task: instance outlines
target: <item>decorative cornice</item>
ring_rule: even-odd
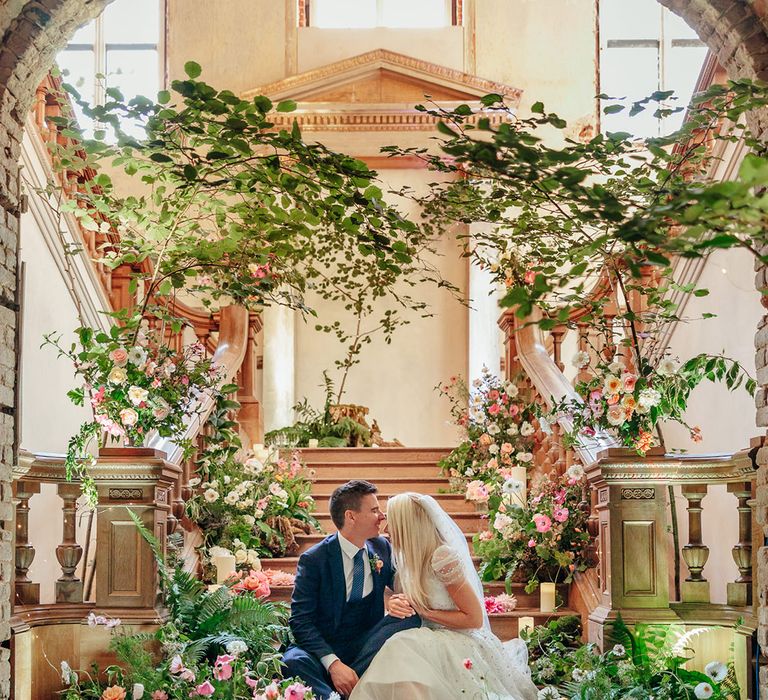
[[[287,98],[298,99],[307,94],[322,88],[328,83],[333,84],[336,78],[344,76],[345,82],[356,75],[362,75],[379,68],[389,69],[394,72],[414,77],[445,87],[466,92],[479,98],[488,93],[502,94],[514,107],[518,104],[522,91],[510,85],[489,80],[440,65],[384,49],[378,49],[339,61],[244,92],[242,98],[249,99],[262,94],[275,99]]]
[[[431,131],[439,119],[415,109],[411,100],[407,99],[368,103],[312,100],[312,96],[321,97],[330,91],[337,90],[384,70],[411,83],[415,82],[422,85],[425,93],[429,95],[431,86],[435,93],[448,91],[455,95],[450,100],[434,99],[435,105],[449,110],[464,102],[481,109],[480,97],[490,93],[501,94],[510,106],[517,107],[522,91],[510,85],[485,79],[444,66],[383,49],[379,49],[339,61],[244,92],[243,98],[250,99],[257,95],[266,95],[274,100],[291,98],[299,103],[299,108],[291,113],[270,115],[277,128],[287,128],[296,122],[303,131]],[[481,113],[495,125],[506,120],[505,113],[489,110]],[[477,120],[478,114],[467,119],[471,124]]]

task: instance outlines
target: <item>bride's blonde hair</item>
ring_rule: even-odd
[[[396,569],[403,592],[418,606],[428,608],[427,576],[432,572],[432,555],[439,546],[445,544],[420,501],[420,494],[409,492],[392,496],[387,502],[387,519]]]

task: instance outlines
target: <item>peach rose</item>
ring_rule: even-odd
[[[128,359],[128,352],[123,348],[117,348],[109,353],[109,358],[115,365],[119,367],[123,367],[127,363]]]
[[[126,691],[123,687],[115,685],[108,688],[104,690],[101,696],[101,700],[125,700],[126,696]]]

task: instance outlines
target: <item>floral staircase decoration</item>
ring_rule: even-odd
[[[77,329],[79,348],[73,343],[70,348],[63,347],[59,336],[47,335],[45,341],[58,349],[59,354],[70,359],[82,384],[67,394],[77,406],[89,405],[93,411],[93,419],[82,424],[78,432],[68,443],[66,458],[67,477],[80,479],[83,489],[92,505],[97,501],[95,485],[87,470],[96,460],[89,448],[92,442],[105,447],[111,440],[118,444],[141,445],[153,432],[176,441],[188,456],[193,444],[182,440],[188,422],[203,405],[202,397],[217,395],[220,381],[218,370],[199,341],[176,351],[163,342],[162,331],[149,331],[138,317],[129,317],[120,325],[112,326],[109,333],[85,327]]]

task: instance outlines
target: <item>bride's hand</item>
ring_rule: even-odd
[[[415,611],[411,604],[405,596],[401,594],[393,594],[389,599],[387,609],[389,614],[394,617],[402,619],[412,616]]]

